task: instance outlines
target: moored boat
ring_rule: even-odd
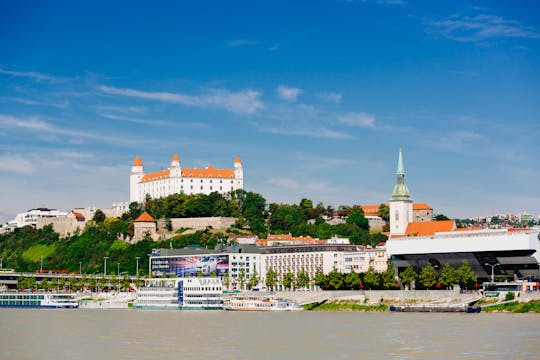
[[[247,296],[236,296],[225,300],[223,307],[225,310],[234,311],[299,311],[304,309],[296,303],[291,301],[274,299],[269,297]]]
[[[48,293],[20,292],[6,292],[4,293],[0,293],[0,307],[10,307],[33,308],[78,308],[79,306],[74,294],[60,293]]]

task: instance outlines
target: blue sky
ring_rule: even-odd
[[[140,155],[148,172],[168,167],[173,153],[178,153],[183,165],[231,168],[236,155],[242,157],[246,189],[260,193],[271,202],[297,203],[303,197],[333,205],[382,203],[388,200],[394,183],[398,150],[403,147],[407,182],[415,201],[430,203],[436,212],[459,218],[511,211],[540,214],[539,160],[540,108],[540,5],[535,1],[363,1],[271,1],[125,2],[21,1],[0,3],[0,221],[32,207],[45,206],[67,210],[82,206],[109,207],[112,202],[129,200],[129,168],[135,156]]]

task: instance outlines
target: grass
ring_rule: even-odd
[[[366,305],[355,303],[312,303],[314,304],[309,304],[303,307],[305,310],[318,311],[388,311],[388,306],[384,304],[370,305]]]
[[[118,250],[124,250],[128,248],[129,248],[130,244],[124,241],[120,240],[115,240],[111,245],[109,250],[111,251]]]
[[[28,262],[32,262],[36,263],[40,261],[42,255],[44,259],[45,259],[54,253],[56,249],[56,245],[46,245],[43,244],[39,245],[34,245],[29,248],[22,253],[22,257],[24,261]]]
[[[482,312],[503,312],[522,313],[526,313],[531,312],[540,313],[540,300],[532,300],[532,301],[521,303],[515,302],[498,305],[482,308]]]

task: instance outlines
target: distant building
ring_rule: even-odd
[[[67,212],[59,211],[55,209],[41,208],[37,208],[35,209],[31,209],[26,212],[17,214],[14,220],[10,221],[8,224],[12,227],[18,228],[29,225],[35,227],[40,219],[44,219],[50,222],[54,219],[61,218],[65,218],[68,214]]]
[[[157,240],[159,238],[159,234],[157,234],[156,223],[153,217],[151,216],[145,211],[134,221],[134,235],[130,242],[135,243],[142,240],[146,237],[148,237],[153,240]]]
[[[130,179],[130,202],[144,202],[147,196],[154,198],[164,197],[175,193],[194,194],[209,194],[213,192],[218,192],[224,194],[239,189],[243,189],[243,167],[240,158],[237,156],[234,162],[233,169],[216,169],[210,165],[203,169],[182,167],[178,155],[175,154],[172,159],[170,169],[145,174],[143,162],[138,155],[132,163]]]

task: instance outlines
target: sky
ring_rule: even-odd
[[[146,173],[169,167],[174,152],[180,156],[182,166],[232,168],[235,157],[240,155],[244,168],[244,189],[262,194],[269,202],[298,203],[303,197],[332,206],[387,203],[395,182],[398,153],[402,147],[408,187],[415,202],[431,204],[435,211],[457,219],[508,212],[540,214],[540,120],[540,4],[535,1],[409,1],[401,0],[315,1],[88,1],[0,1],[0,222],[12,219],[16,213],[43,206],[68,211],[76,207],[110,207],[112,202],[129,201],[130,165],[137,154],[143,160]]]

